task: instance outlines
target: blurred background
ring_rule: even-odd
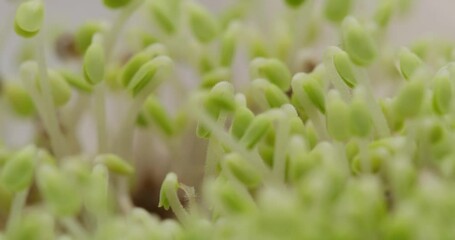
[[[399,44],[405,44],[411,39],[421,36],[436,35],[455,39],[455,32],[451,29],[455,20],[455,14],[452,13],[455,8],[455,1],[451,0],[413,0],[416,2],[415,7],[411,12],[409,17],[397,24],[393,23],[392,38]],[[102,19],[114,17],[115,12],[103,8],[101,0],[44,0],[47,4],[48,22],[54,22],[57,20],[62,26],[75,26],[87,19]],[[229,4],[232,0],[197,0],[210,8],[216,12]],[[14,1],[0,0],[0,20],[4,20],[4,16],[14,12],[9,3]],[[276,0],[261,0],[268,5],[272,5],[282,1]],[[3,21],[0,21],[0,25],[3,25]],[[370,1],[360,0],[367,2],[376,2]]]

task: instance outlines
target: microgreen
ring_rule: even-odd
[[[6,223],[0,230],[0,239],[61,240],[164,239],[453,239],[455,235],[453,217],[455,198],[454,103],[455,84],[454,43],[437,38],[414,39],[409,46],[398,46],[388,38],[389,27],[414,5],[411,0],[354,1],[350,0],[277,0],[271,9],[267,1],[246,0],[230,1],[225,8],[214,10],[201,2],[190,0],[103,0],[99,4],[109,9],[115,19],[84,19],[79,26],[65,26],[65,33],[55,29],[50,15],[53,11],[44,0],[8,1],[17,8],[14,17],[2,16],[9,28],[0,30],[0,44],[11,44],[6,39],[8,31],[21,36],[12,47],[21,52],[16,66],[9,52],[0,47],[0,56],[14,65],[2,74],[0,94],[0,218]],[[71,58],[61,58],[62,47],[71,54]]]

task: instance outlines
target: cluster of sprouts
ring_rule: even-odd
[[[17,6],[15,16],[0,37],[4,38],[13,32],[21,37],[19,64],[2,81],[0,112],[3,119],[2,136],[6,136],[8,120],[31,124],[33,131],[27,144],[16,146],[4,137],[0,152],[0,219],[3,226],[0,239],[17,240],[214,239],[455,239],[455,152],[452,145],[455,140],[455,44],[437,39],[418,39],[407,47],[394,48],[387,40],[389,26],[394,20],[405,16],[412,6],[412,0],[378,0],[365,2],[361,0],[287,0],[268,4],[263,0],[235,0],[217,14],[195,0],[103,0],[103,5],[118,16],[111,22],[90,19],[75,29],[52,35],[53,25],[46,24],[46,4],[44,0],[10,1]],[[173,213],[169,218],[134,201],[134,191],[151,198],[144,200]],[[149,178],[162,185],[158,191],[140,185]]]

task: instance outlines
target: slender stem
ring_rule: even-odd
[[[119,178],[117,189],[117,196],[120,206],[120,207],[124,213],[128,213],[129,212],[133,209],[133,205],[131,200],[129,192],[128,181],[126,178],[122,177],[123,178]]]
[[[152,78],[146,86],[142,89],[138,95],[134,97],[132,105],[129,107],[128,112],[121,125],[116,139],[117,142],[114,145],[115,149],[113,149],[121,154],[119,155],[129,160],[132,156],[132,144],[134,133],[134,128],[136,121],[137,117],[141,110],[143,105],[150,93],[154,92],[159,85],[161,84],[163,76],[162,75],[166,70],[166,66],[165,66],[167,59],[161,58],[163,66],[158,71]],[[126,142],[128,144],[123,144]]]
[[[186,223],[187,222],[189,218],[189,214],[188,213],[182,205],[180,201],[176,191],[169,189],[166,190],[166,195],[168,199],[169,203],[170,207],[171,205],[172,210],[176,216],[178,220],[182,223]]]
[[[326,78],[328,78],[336,89],[337,89],[344,101],[348,102],[351,98],[351,93],[349,87],[346,85],[338,74],[335,68],[333,61],[333,54],[332,50],[329,49],[324,55],[323,59],[324,65],[326,68]]]
[[[187,203],[187,208],[186,208],[189,213],[189,214],[194,215],[192,216],[198,215],[198,211],[197,198],[194,188],[183,184],[182,185],[181,183],[179,188],[184,191],[186,200],[188,204]]]
[[[123,28],[126,23],[134,13],[142,4],[145,0],[136,0],[131,3],[123,10],[122,11],[115,21],[110,30],[106,35],[105,41],[106,45],[106,59],[110,59],[111,53],[112,55],[115,48],[118,38],[119,35],[123,29]]]
[[[75,105],[68,114],[62,115],[62,120],[65,124],[66,136],[68,140],[68,144],[72,144],[70,146],[69,153],[72,154],[76,153],[80,151],[80,144],[77,137],[76,133],[76,129],[81,118],[84,112],[87,108],[90,98],[89,96],[83,93],[78,93]]]
[[[95,87],[94,99],[95,103],[95,110],[97,130],[98,146],[98,153],[104,153],[107,151],[108,147],[108,140],[109,138],[107,129],[106,116],[105,90],[104,85],[105,84],[101,83]]]
[[[118,153],[121,156],[129,160],[131,156],[131,151],[134,134],[134,128],[137,117],[142,108],[145,98],[139,98],[135,99],[129,108],[121,124],[116,138],[115,137],[116,144],[115,142],[113,151]]]
[[[62,134],[57,116],[57,111],[54,104],[52,97],[52,92],[48,74],[45,56],[44,37],[43,30],[37,35],[37,59],[40,77],[39,80],[39,84],[42,91],[41,95],[43,99],[43,114],[47,118],[42,119],[46,127],[49,134],[53,152],[58,157],[64,156],[66,152],[66,148],[63,134]]]
[[[68,218],[64,218],[60,220],[60,221],[69,232],[77,239],[82,240],[89,239],[88,235],[79,222],[77,222],[74,218],[70,217]]]
[[[7,223],[6,228],[6,232],[10,232],[15,225],[19,222],[21,217],[22,211],[26,203],[27,198],[29,190],[28,188],[24,190],[15,194],[10,213]]]

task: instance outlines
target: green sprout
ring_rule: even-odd
[[[0,17],[6,28],[0,28],[0,56],[7,66],[1,66],[0,87],[0,222],[0,239],[23,240],[75,240],[158,239],[162,240],[207,239],[454,239],[455,183],[455,103],[455,43],[438,37],[413,39],[408,46],[397,46],[389,32],[418,3],[411,0],[356,1],[352,0],[293,0],[273,1],[245,0],[227,1],[225,7],[215,10],[199,1],[189,0],[104,0],[97,3],[109,10],[114,19],[83,19],[73,27],[53,18],[52,4],[42,0],[23,0],[4,3],[15,9],[13,15]],[[21,38],[8,38],[14,33]]]

